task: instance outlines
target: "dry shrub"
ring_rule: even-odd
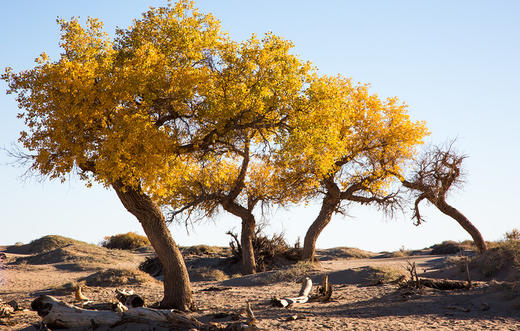
[[[34,254],[47,252],[73,244],[81,244],[88,245],[87,243],[69,238],[57,235],[49,235],[33,240],[29,244],[25,244],[18,243],[14,245],[7,248],[7,252],[17,254]]]
[[[450,241],[444,241],[440,244],[436,244],[430,247],[432,249],[431,254],[434,255],[444,255],[457,254],[467,250],[471,250],[475,251],[476,249],[473,241],[467,240],[462,242]]]
[[[190,280],[195,281],[221,281],[229,279],[231,277],[219,269],[208,267],[199,267],[197,268],[191,268],[189,271]]]
[[[138,234],[133,232],[129,232],[124,234],[118,234],[111,236],[106,236],[105,239],[101,243],[102,246],[111,249],[116,249],[131,250],[150,245],[150,243],[147,237]]]
[[[257,226],[252,240],[254,253],[257,266],[257,271],[261,272],[263,271],[270,270],[278,266],[293,263],[301,259],[301,249],[289,247],[286,241],[283,233],[278,234],[274,233],[270,238],[262,233],[263,226]],[[235,262],[241,261],[242,257],[242,249],[237,234],[228,231],[226,234],[230,235],[234,239],[229,243],[231,249],[232,257]]]
[[[508,241],[516,241],[520,240],[520,231],[517,229],[515,227],[512,231],[508,232],[505,233],[505,240]]]
[[[147,257],[146,260],[139,265],[139,270],[140,270],[147,273],[154,277],[156,277],[162,274],[163,272],[163,267],[161,262],[158,257],[154,256],[155,257]]]
[[[373,267],[370,267],[369,281],[370,281],[374,284],[379,285],[394,283],[397,283],[405,280],[406,276],[404,270],[397,269],[389,267],[382,267],[377,266]]]
[[[110,287],[114,286],[129,285],[139,285],[153,281],[155,281],[152,277],[145,273],[138,270],[128,269],[109,269],[103,270],[81,279],[79,281],[84,281],[86,285],[91,286]]]
[[[270,284],[278,282],[287,281],[294,281],[294,282],[302,280],[305,277],[316,271],[316,265],[309,261],[301,261],[297,263],[278,270],[273,271],[268,273],[265,278],[260,279],[260,283],[265,284]]]
[[[345,247],[334,247],[336,248],[332,248],[324,250],[324,251],[333,256],[336,258],[359,259],[366,258],[370,258],[374,256],[375,254],[371,252],[363,250],[357,248]]]
[[[203,256],[230,256],[230,249],[227,247],[212,246],[204,245],[195,245],[197,246],[182,247],[181,250],[184,256],[190,255]]]
[[[505,277],[508,278],[512,278],[511,280],[520,280],[520,240],[515,238],[516,235],[511,236],[511,238],[493,243],[492,247],[479,256],[474,258],[471,262],[472,267],[476,268],[484,275],[488,277],[494,277],[501,272],[508,273]],[[505,238],[508,238],[507,233]]]

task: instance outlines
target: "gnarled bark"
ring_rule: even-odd
[[[319,214],[307,231],[304,240],[304,244],[302,256],[302,260],[307,260],[313,262],[317,259],[315,257],[316,249],[316,243],[317,239],[323,230],[329,223],[334,212],[340,203],[341,201],[340,195],[341,193],[336,184],[331,181],[326,182],[327,192],[322,201],[322,205]]]
[[[252,274],[256,273],[256,264],[252,239],[253,239],[256,224],[254,216],[251,211],[232,201],[226,201],[221,204],[225,210],[242,219],[241,236],[240,242],[242,255],[242,274]]]
[[[478,229],[458,210],[450,205],[445,201],[441,199],[436,201],[431,201],[441,212],[449,216],[457,221],[471,236],[478,250],[481,254],[487,250],[487,246],[485,241],[482,235]]]
[[[183,258],[166,225],[165,219],[163,214],[159,207],[145,194],[139,190],[124,186],[120,181],[112,185],[124,207],[138,219],[163,266],[164,278],[164,297],[160,305],[165,308],[174,308],[180,310],[186,311],[191,309],[193,304],[190,281],[186,267]]]

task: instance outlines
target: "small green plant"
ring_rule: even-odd
[[[118,234],[111,236],[106,236],[101,243],[102,246],[111,249],[116,249],[131,250],[150,245],[150,243],[147,237],[138,234],[133,232],[129,232],[124,234]]]

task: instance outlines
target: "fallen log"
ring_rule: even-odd
[[[75,328],[119,325],[128,322],[166,322],[170,326],[184,328],[200,328],[204,325],[195,319],[173,310],[159,310],[141,307],[131,308],[124,312],[89,310],[76,307],[58,300],[51,296],[43,295],[35,299],[31,304],[31,308],[36,311],[42,318],[42,322],[52,328]]]
[[[272,305],[280,307],[288,307],[295,303],[304,303],[309,300],[309,296],[312,286],[312,281],[308,276],[304,280],[301,288],[298,297],[286,297],[279,299],[275,297],[271,299]]]

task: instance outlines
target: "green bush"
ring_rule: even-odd
[[[147,237],[138,234],[133,232],[129,232],[125,234],[118,234],[111,236],[107,236],[101,244],[104,247],[112,249],[116,249],[131,250],[139,248],[144,246],[151,245]]]

